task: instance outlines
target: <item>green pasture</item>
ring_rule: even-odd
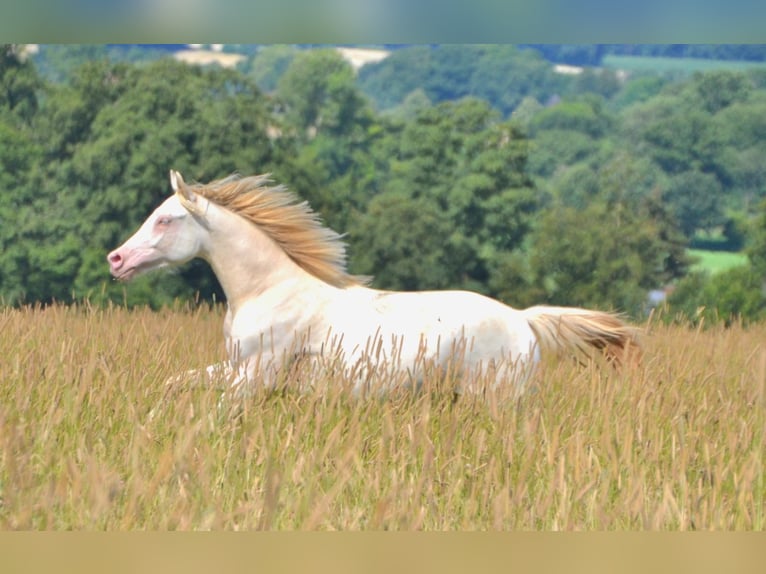
[[[687,252],[697,260],[692,267],[693,270],[698,271],[706,270],[713,274],[715,274],[747,263],[747,257],[744,253],[723,251],[716,251],[696,249],[689,249]]]
[[[702,59],[698,58],[679,58],[657,57],[625,56],[608,55],[603,58],[602,63],[605,68],[624,70],[630,72],[684,73],[689,74],[696,72],[705,72],[715,70],[726,70],[745,71],[755,69],[766,69],[766,63],[762,62]]]

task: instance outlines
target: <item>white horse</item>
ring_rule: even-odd
[[[272,386],[297,357],[346,370],[362,391],[373,369],[383,366],[390,374],[405,373],[408,380],[417,385],[426,360],[444,369],[460,368],[465,391],[473,381],[490,378],[492,386],[508,385],[519,393],[540,356],[540,348],[579,354],[595,349],[619,363],[631,349],[637,349],[636,331],[613,314],[577,308],[538,306],[519,311],[478,293],[458,291],[390,292],[366,287],[366,279],[350,275],[345,269],[345,247],[339,235],[321,225],[314,211],[281,186],[269,186],[268,176],[231,177],[206,184],[186,184],[177,171],[169,172],[174,194],[160,205],[131,238],[107,256],[112,276],[123,281],[157,268],[179,265],[200,256],[212,266],[226,295],[228,308],[223,325],[229,362],[192,372],[211,382],[227,377],[233,389],[248,390],[259,384]]]

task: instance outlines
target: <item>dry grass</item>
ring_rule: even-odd
[[[146,416],[163,396],[162,382],[172,374],[222,359],[221,310],[151,312],[54,307],[0,311],[0,526],[5,529],[527,529],[539,530],[632,529],[765,529],[766,492],[763,467],[766,396],[766,325],[697,331],[681,327],[654,326],[646,340],[646,360],[641,367],[620,373],[565,363],[544,365],[537,391],[516,402],[499,402],[492,397],[464,397],[453,404],[451,394],[435,382],[430,392],[394,394],[386,400],[352,399],[345,391],[260,393],[233,409],[219,407],[218,393],[205,389],[176,393],[155,418]]]

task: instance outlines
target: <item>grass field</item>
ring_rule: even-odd
[[[529,530],[720,529],[763,530],[766,525],[766,485],[764,481],[764,434],[766,430],[766,325],[703,330],[657,325],[646,329],[644,363],[621,372],[564,361],[545,363],[537,381],[538,390],[513,403],[491,395],[453,400],[447,383],[427,380],[425,394],[396,393],[387,399],[352,399],[345,391],[260,393],[237,405],[221,404],[217,393],[207,389],[181,390],[166,395],[162,384],[166,377],[222,358],[220,309],[157,312],[53,307],[0,311],[0,527],[7,529],[356,529],[525,529]]]
[[[629,72],[645,72],[687,74],[717,70],[747,71],[754,69],[766,69],[766,63],[760,62],[721,60],[694,58],[678,58],[627,56],[608,55],[603,58],[602,65],[606,68],[623,70]]]
[[[715,251],[695,249],[689,249],[688,253],[699,260],[692,266],[692,270],[704,270],[708,271],[712,274],[718,273],[747,263],[748,259],[744,253],[737,253],[722,251]]]

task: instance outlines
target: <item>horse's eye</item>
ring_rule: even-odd
[[[157,224],[163,226],[167,226],[171,223],[172,219],[171,217],[161,217],[157,220]]]

